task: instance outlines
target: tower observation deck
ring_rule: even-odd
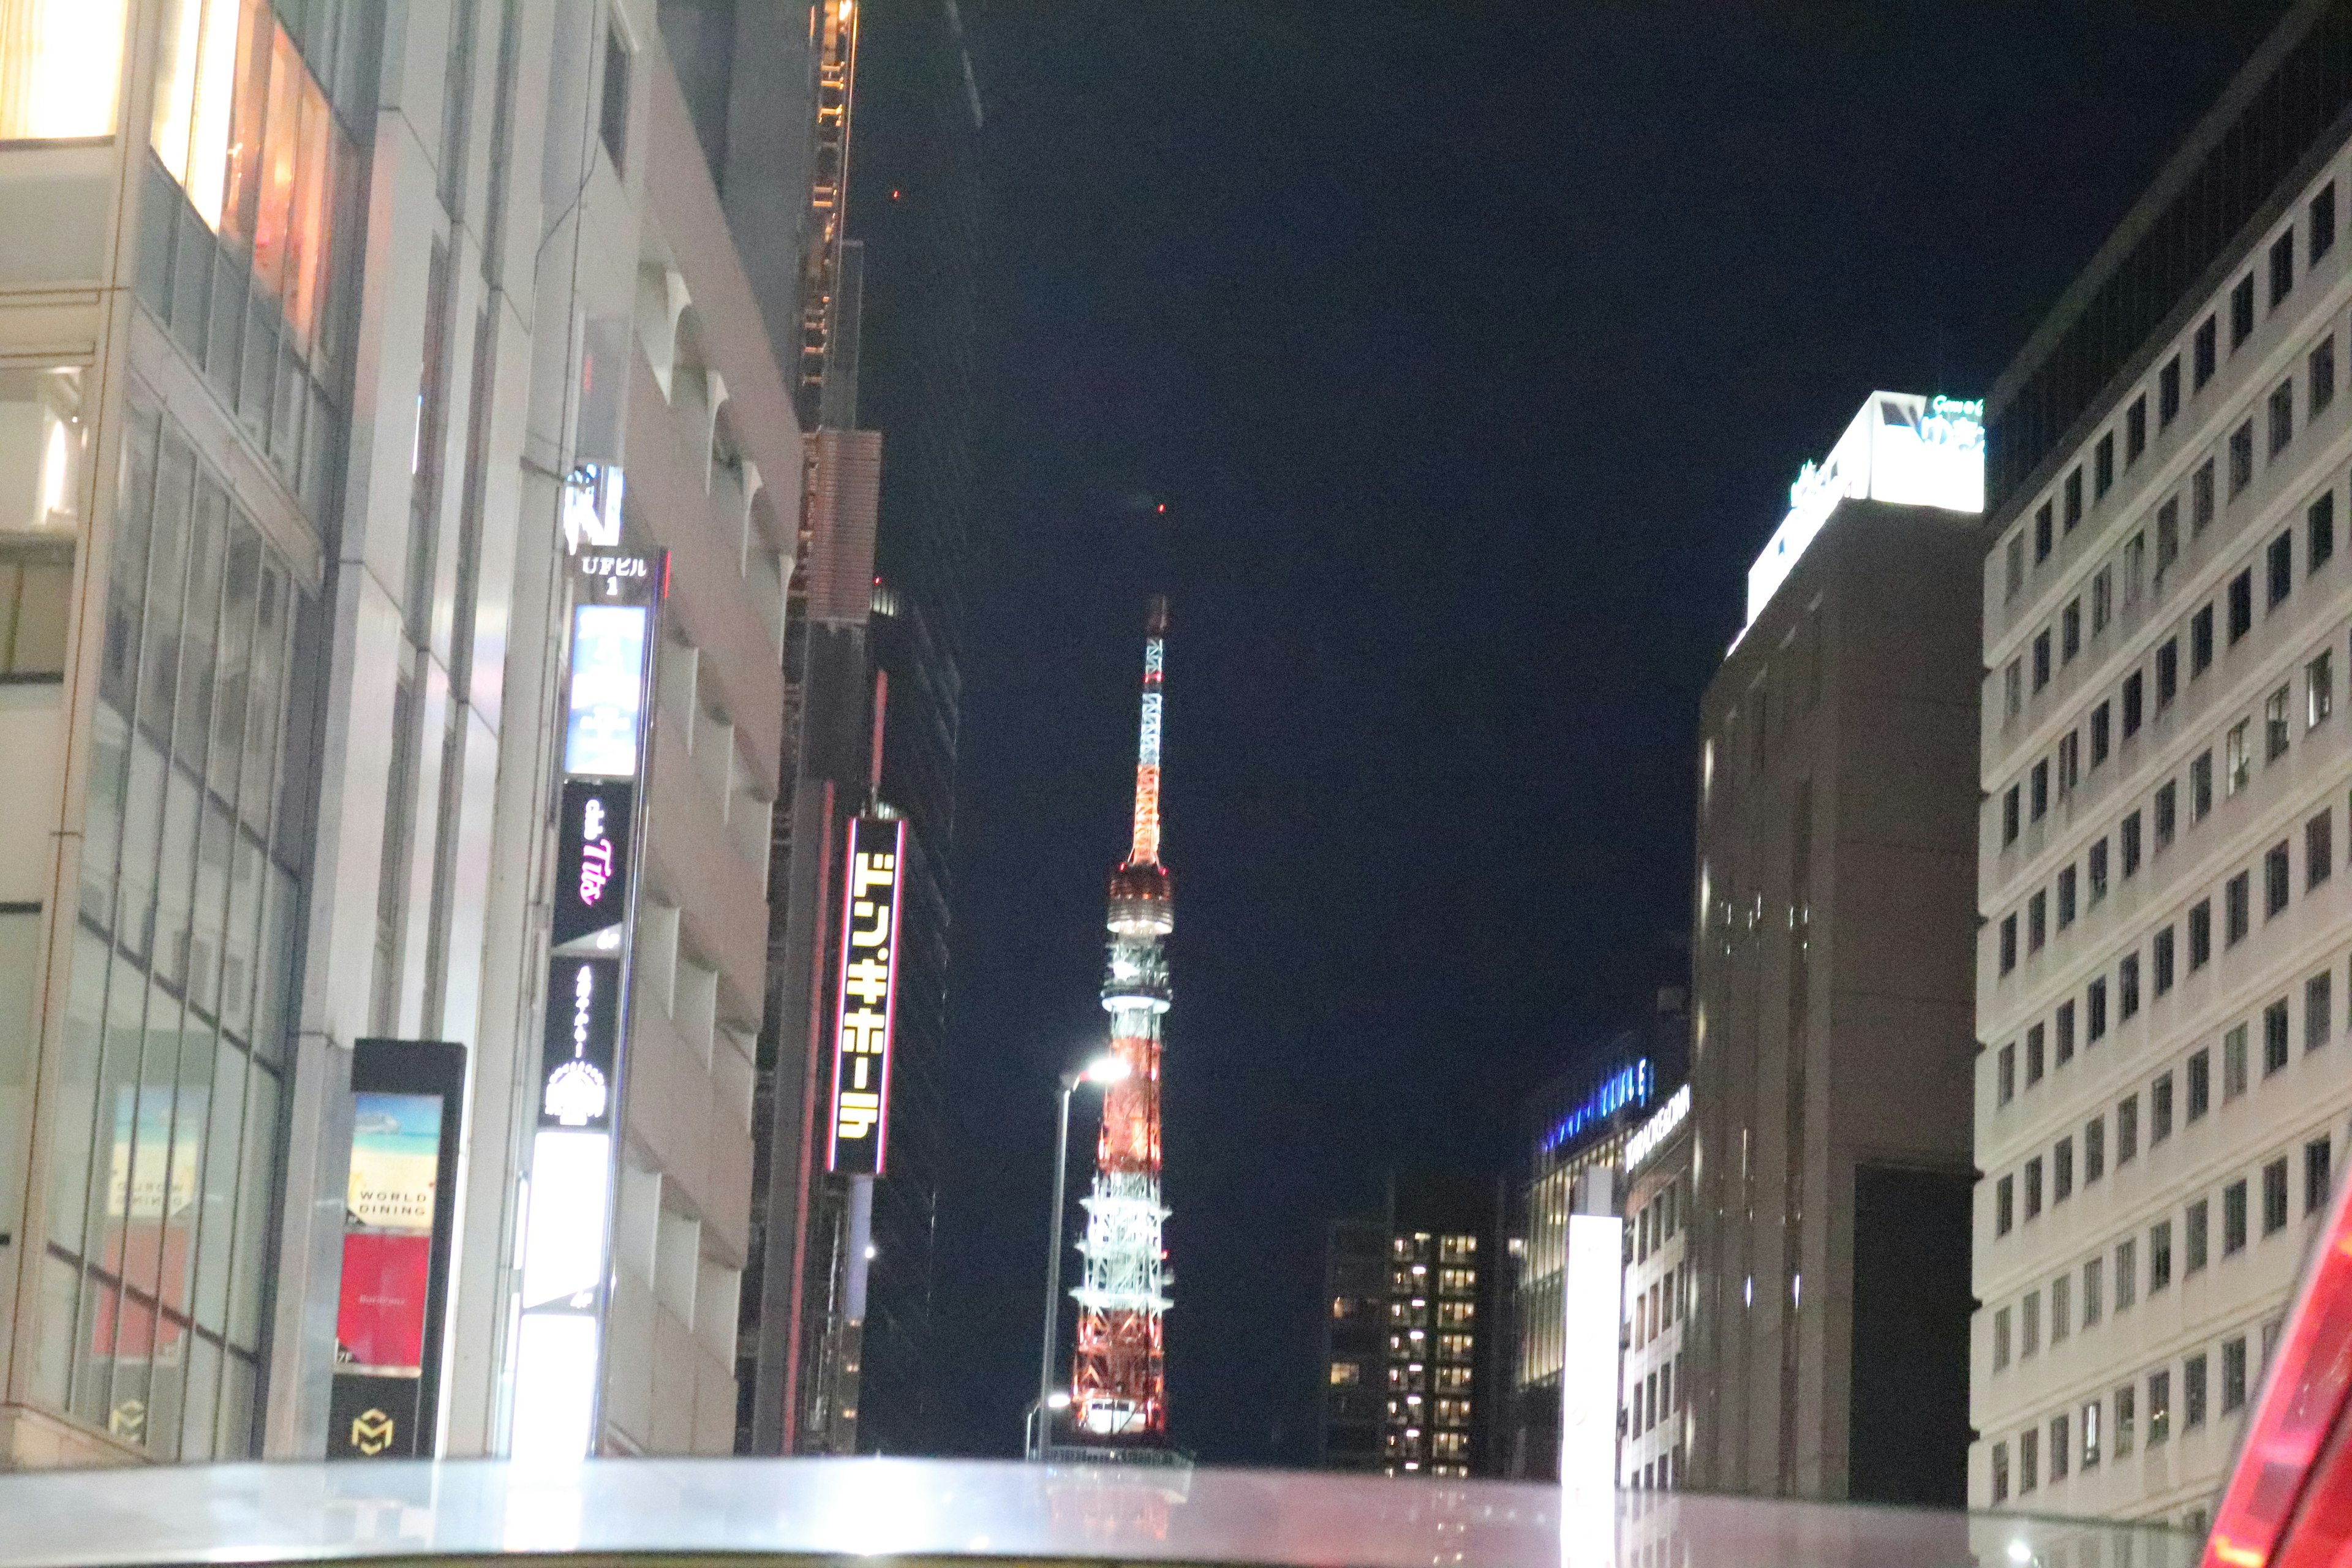
[[[1163,1316],[1170,1305],[1162,1225],[1170,1211],[1161,1204],[1160,1066],[1162,1024],[1171,1002],[1164,942],[1172,926],[1171,882],[1160,858],[1160,801],[1163,656],[1168,617],[1165,597],[1153,597],[1148,616],[1132,841],[1129,854],[1111,875],[1108,892],[1108,956],[1101,1002],[1110,1016],[1110,1050],[1127,1063],[1128,1076],[1107,1089],[1093,1187],[1082,1203],[1087,1212],[1083,1282],[1074,1293],[1080,1309],[1071,1394],[1077,1441],[1100,1447],[1164,1447],[1167,1436]]]

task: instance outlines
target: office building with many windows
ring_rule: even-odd
[[[1529,1096],[1522,1110],[1526,1137],[1522,1164],[1511,1175],[1507,1345],[1501,1361],[1505,1404],[1496,1437],[1497,1473],[1516,1479],[1552,1479],[1559,1474],[1564,1372],[1572,1355],[1614,1357],[1617,1346],[1568,1343],[1568,1293],[1571,1212],[1618,1212],[1618,1175],[1628,1137],[1682,1082],[1687,1058],[1688,1015],[1685,991],[1672,987],[1658,991],[1654,1014],[1640,1027],[1622,1029],[1588,1047],[1585,1067],[1548,1080]],[[1579,1195],[1602,1208],[1578,1211]]]
[[[1976,1138],[1971,1503],[2203,1524],[2229,1467],[2315,1218],[2325,1207],[2352,1112],[2352,927],[2339,861],[2352,840],[2352,741],[2336,709],[2352,668],[2352,579],[2341,556],[2352,448],[2345,385],[2352,310],[2352,154],[2341,117],[2352,99],[2352,6],[2295,6],[2033,336],[1990,398],[1992,548],[1985,563]]]
[[[1686,1457],[1684,1409],[1678,1386],[1687,1369],[1681,1352],[1683,1325],[1688,1315],[1689,1272],[1685,1237],[1691,1178],[1690,1089],[1686,1084],[1671,1094],[1625,1138],[1621,1154],[1624,1253],[1620,1334],[1618,1484],[1622,1489],[1672,1489],[1681,1485]]]

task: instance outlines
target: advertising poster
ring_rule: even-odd
[[[122,1085],[115,1092],[106,1203],[107,1224],[101,1254],[104,1268],[129,1287],[102,1293],[93,1322],[91,1353],[125,1362],[154,1361],[175,1365],[184,1331],[172,1315],[187,1313],[194,1222],[208,1096],[195,1085],[176,1092],[168,1083],[142,1096],[136,1085]]]
[[[356,1095],[337,1337],[339,1368],[373,1374],[416,1376],[421,1373],[443,1103],[437,1095],[362,1092]]]

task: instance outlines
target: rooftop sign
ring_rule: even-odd
[[[1645,1058],[1622,1068],[1606,1078],[1588,1097],[1557,1122],[1543,1141],[1542,1152],[1551,1155],[1602,1125],[1619,1111],[1630,1106],[1648,1104],[1653,1095],[1654,1080],[1651,1062]]]
[[[1636,1169],[1663,1145],[1686,1119],[1691,1109],[1692,1098],[1690,1087],[1685,1085],[1676,1090],[1663,1108],[1640,1125],[1628,1138],[1623,1153],[1623,1164],[1628,1171]]]
[[[1984,503],[1984,456],[1983,402],[1874,391],[1824,460],[1805,465],[1790,489],[1790,510],[1749,570],[1746,624],[1751,626],[1841,500],[1860,499],[1980,513]]]

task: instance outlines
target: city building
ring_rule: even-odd
[[[1401,1476],[1460,1477],[1496,1475],[1497,1409],[1486,1391],[1496,1388],[1507,1341],[1493,1325],[1504,1296],[1500,1269],[1504,1188],[1492,1181],[1444,1172],[1390,1176],[1380,1216],[1336,1220],[1329,1230],[1325,1264],[1327,1298],[1318,1457],[1323,1467]]]
[[[1324,1322],[1318,1462],[1322,1468],[1380,1472],[1383,1468],[1389,1331],[1384,1320],[1388,1291],[1391,1231],[1384,1217],[1352,1217],[1330,1222],[1324,1261],[1324,1293],[1330,1305]]]
[[[1989,398],[1990,554],[1984,560],[1975,1153],[1983,1176],[1975,1200],[1969,1500],[1974,1505],[2205,1524],[2331,1184],[2352,1103],[2347,888],[2336,877],[2352,754],[2336,700],[2352,653],[2352,576],[2336,563],[2352,438],[2340,394],[2352,285],[2343,229],[2352,173],[2341,115],[2352,98],[2352,5],[2306,3],[2292,8],[2032,337]]]
[[[1677,1387],[1688,1277],[1685,1222],[1690,1202],[1692,1091],[1686,1084],[1673,1093],[1623,1141],[1622,1213],[1625,1228],[1622,1304],[1618,1485],[1624,1489],[1670,1489],[1681,1484],[1685,1451]]]
[[[772,14],[726,0],[671,1],[663,24],[693,43],[705,145],[724,144],[726,210],[745,241],[754,289],[772,340],[800,344],[793,384],[805,436],[800,569],[793,581],[782,766],[768,891],[770,984],[760,1036],[753,1257],[738,1341],[746,1397],[738,1429],[745,1452],[922,1452],[937,1448],[934,1226],[944,1166],[947,983],[961,689],[959,666],[971,488],[971,374],[980,100],[957,7],[874,7],[822,0],[803,51]],[[841,974],[840,861],[853,822],[862,816],[901,823],[882,1169],[843,1167],[826,1121],[837,1093],[836,1026],[826,1003]]]
[[[1496,1442],[1497,1472],[1517,1479],[1551,1479],[1559,1474],[1564,1369],[1569,1356],[1567,1314],[1570,1217],[1598,1201],[1610,1214],[1618,1212],[1616,1180],[1627,1135],[1684,1080],[1689,1023],[1684,991],[1668,987],[1658,992],[1654,1013],[1641,1027],[1621,1031],[1601,1043],[1587,1058],[1596,1065],[1563,1075],[1539,1088],[1527,1102],[1527,1163],[1513,1174],[1508,1247],[1514,1272],[1502,1303],[1507,1310],[1507,1353],[1498,1369],[1505,1405]]]
[[[1979,559],[1982,439],[1975,405],[1874,392],[1824,462],[1807,465],[1791,489],[1791,508],[1750,573],[1747,621],[1701,705],[1693,961],[1691,1197],[1679,1215],[1690,1292],[1675,1310],[1682,1364],[1674,1377],[1686,1487],[1779,1496],[1958,1503],[1965,1458],[1972,919],[1975,605],[1969,589]]]
[[[736,1280],[745,1260],[770,803],[776,793],[785,593],[799,531],[800,430],[648,1],[561,14],[457,4],[384,31],[376,7],[172,0],[152,7],[44,5],[0,37],[0,331],[8,606],[6,721],[20,761],[0,910],[0,1465],[78,1464],[334,1453],[725,1452],[733,1443]],[[422,1134],[383,1111],[385,1039],[452,1042],[461,1053]]]

